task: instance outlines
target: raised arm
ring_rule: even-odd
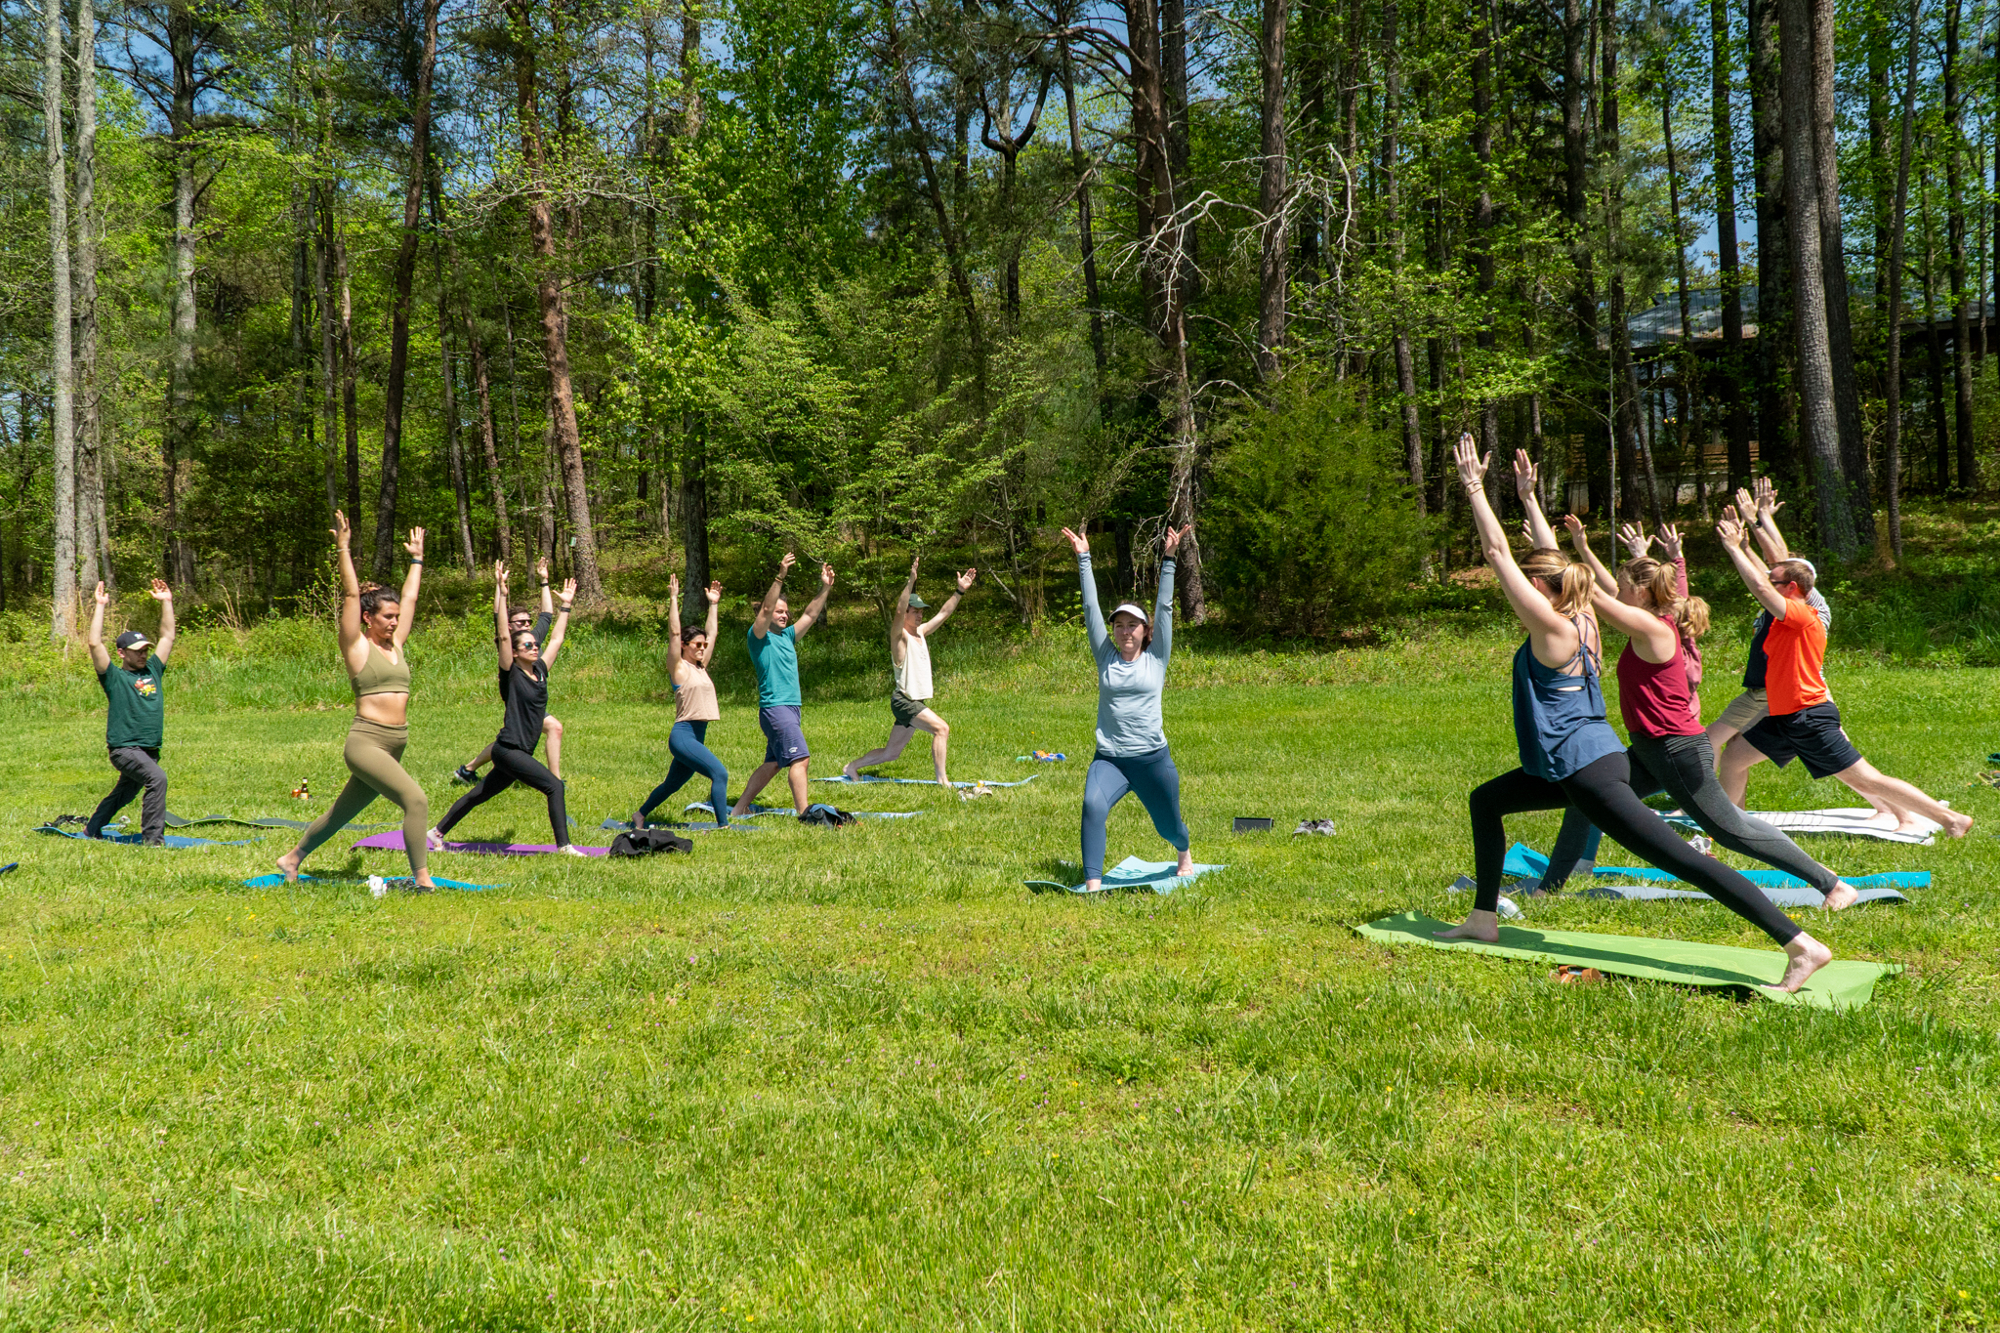
[[[706,646],[701,661],[701,666],[706,669],[716,650],[718,642],[718,625],[719,607],[722,591],[719,581],[713,579],[704,592],[707,602],[707,608],[705,626]]]
[[[1495,571],[1503,591],[1522,623],[1530,632],[1553,636],[1574,635],[1574,629],[1522,571],[1516,562],[1498,517],[1493,513],[1484,491],[1483,480],[1491,458],[1482,459],[1470,433],[1462,434],[1454,450],[1454,460],[1471,509],[1486,561]]]
[[[539,585],[540,608],[532,631],[538,644],[546,642],[554,612],[554,604],[550,586],[550,570],[548,558],[544,556],[537,560],[536,569]]]
[[[670,607],[669,611],[670,643],[669,676],[677,686],[681,681],[683,671],[687,666],[682,651],[682,638],[683,632],[681,616],[680,589],[678,574],[671,574],[670,579]]]
[[[1171,655],[1173,602],[1178,548],[1184,538],[1192,534],[1191,522],[1176,530],[1169,529],[1163,544],[1163,556],[1157,588],[1152,629],[1152,642],[1147,650],[1164,664]]]
[[[561,591],[555,620],[548,640],[541,653],[541,660],[545,671],[551,667],[564,642],[577,585],[574,578],[568,578]]]
[[[764,638],[768,633],[777,602],[782,599],[785,579],[790,570],[796,562],[796,556],[788,551],[782,559],[778,573],[753,617],[751,632],[756,638]]]
[[[823,619],[825,610],[836,576],[832,565],[822,562],[821,585],[819,592],[794,624],[793,629],[794,639],[802,638],[812,627]]]
[[[920,633],[926,636],[930,635],[954,613],[966,592],[970,589],[977,576],[976,568],[969,568],[957,577],[955,591],[947,597],[945,602],[934,616],[920,626]]]
[[[416,527],[411,529],[405,548],[409,561],[401,598],[398,622],[393,642],[399,649],[408,638],[414,623],[421,581],[425,543],[425,529]]]
[[[1608,621],[1632,640],[1642,659],[1654,665],[1673,660],[1679,649],[1679,634],[1674,624],[1661,618],[1649,610],[1624,604],[1615,594],[1593,584],[1592,605],[1601,618]]]
[[[1687,571],[1681,538],[1676,525],[1670,523],[1661,525],[1658,535],[1663,557],[1676,568],[1676,596],[1685,599],[1689,594]]]
[[[343,511],[335,510],[332,532],[336,542],[338,564],[342,582],[343,596],[338,619],[338,643],[343,658],[347,660],[351,672],[358,670],[363,663],[353,661],[355,650],[362,637],[359,582],[351,551],[351,527]]]
[[[890,641],[893,651],[900,655],[902,640],[905,633],[905,624],[910,600],[913,595],[918,575],[920,556],[913,556],[908,577],[899,594],[893,614],[890,632]]]
[[[176,639],[177,629],[172,589],[163,580],[153,579],[150,593],[160,605],[160,629],[153,652],[165,666],[170,656]]]
[[[1538,484],[1538,469],[1525,450],[1517,449],[1514,460],[1515,491],[1525,513],[1525,524],[1531,545],[1535,547],[1557,548],[1559,544],[1551,527],[1544,515],[1540,502]]]
[[[94,669],[101,676],[110,669],[111,661],[109,653],[103,644],[103,623],[105,610],[111,598],[101,580],[95,587],[93,612],[87,635],[87,644]]]
[[[509,672],[513,666],[514,658],[507,603],[508,571],[504,563],[496,561],[493,567],[495,586],[493,607],[495,617],[498,666],[501,673]]]
[[[1590,545],[1585,525],[1576,515],[1567,514],[1564,520],[1574,548],[1582,561],[1592,572],[1594,584],[1600,590],[1616,596],[1617,580],[1596,556]]]
[[[1087,535],[1072,531],[1066,527],[1061,530],[1070,543],[1078,561],[1083,610],[1088,640],[1094,657],[1102,660],[1113,651],[1099,602],[1092,566]]]
[[[1761,606],[1775,617],[1781,619],[1785,617],[1785,599],[1770,582],[1768,573],[1741,545],[1743,533],[1739,521],[1726,511],[1716,530],[1726,552],[1739,575]]]

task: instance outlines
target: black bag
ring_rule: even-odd
[[[806,811],[798,817],[800,823],[811,826],[833,827],[837,828],[852,824],[857,820],[854,814],[823,803],[815,803],[808,806]]]
[[[612,857],[639,857],[662,853],[676,853],[691,854],[694,848],[693,840],[675,835],[671,830],[663,828],[623,831],[615,836],[607,854]]]

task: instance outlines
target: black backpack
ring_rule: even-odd
[[[671,830],[663,828],[622,831],[615,836],[607,854],[612,857],[640,857],[662,853],[674,853],[691,854],[694,848],[693,840],[675,835]]]
[[[808,806],[806,811],[798,817],[801,824],[812,826],[832,827],[837,828],[852,824],[857,820],[854,814],[823,803],[815,803]]]

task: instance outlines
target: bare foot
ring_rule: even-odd
[[[1194,864],[1191,857],[1191,851],[1181,851],[1177,869],[1177,875],[1184,877],[1192,875],[1194,871]]]
[[[285,883],[290,884],[296,883],[298,878],[301,859],[295,850],[285,854],[276,860],[276,865],[283,877]]]
[[[434,826],[427,831],[425,837],[428,850],[435,851],[446,851],[446,841]]]
[[[860,775],[858,770],[853,763],[843,766],[842,775],[847,781],[852,782],[857,781]]]
[[[1908,815],[1899,815],[1892,810],[1879,810],[1861,822],[1867,827],[1906,832],[1911,831],[1908,826],[1911,821]]]
[[[1802,933],[1786,946],[1787,966],[1780,983],[1768,988],[1785,993],[1796,993],[1811,975],[1832,961],[1831,951],[1807,934]]]
[[[1476,909],[1469,913],[1464,923],[1457,927],[1444,931],[1434,932],[1434,937],[1442,940],[1471,939],[1492,943],[1498,941],[1497,913],[1490,911],[1483,911]]]
[[[436,892],[436,885],[427,872],[413,881],[410,891],[422,893]]]
[[[637,830],[642,830],[647,827],[644,814],[635,811],[630,821],[632,829]]]
[[[1102,885],[1101,879],[1097,878],[1091,878],[1086,880],[1085,889],[1087,892],[1094,893],[1101,891]]]
[[[579,857],[584,857],[588,855],[573,844],[565,844],[558,849],[558,854],[562,854]]]
[[[1824,896],[1823,907],[1831,911],[1838,911],[1850,906],[1858,899],[1858,890],[1845,881],[1838,881],[1833,889]]]
[[[1962,838],[1968,833],[1973,823],[1973,816],[1956,812],[1949,812],[1949,816],[1943,824],[1943,829],[1951,838]]]

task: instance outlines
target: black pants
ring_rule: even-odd
[[[435,828],[440,835],[446,834],[469,812],[520,781],[545,794],[555,842],[558,847],[570,845],[564,782],[555,776],[530,753],[496,743],[492,751],[492,768],[480,782],[456,802]]]
[[[168,779],[158,762],[158,748],[118,747],[109,750],[109,760],[120,776],[112,791],[99,803],[86,828],[87,836],[99,837],[105,825],[136,796],[142,792],[142,833],[145,844],[153,846],[163,845]]]
[[[1574,806],[1587,819],[1643,860],[1695,886],[1757,926],[1781,944],[1787,944],[1801,932],[1756,886],[1735,870],[1692,850],[1657,813],[1644,805],[1633,789],[1629,757],[1623,752],[1602,757],[1558,784],[1516,769],[1474,789],[1469,799],[1476,865],[1476,909],[1495,911],[1507,842],[1503,821],[1509,814]]]

